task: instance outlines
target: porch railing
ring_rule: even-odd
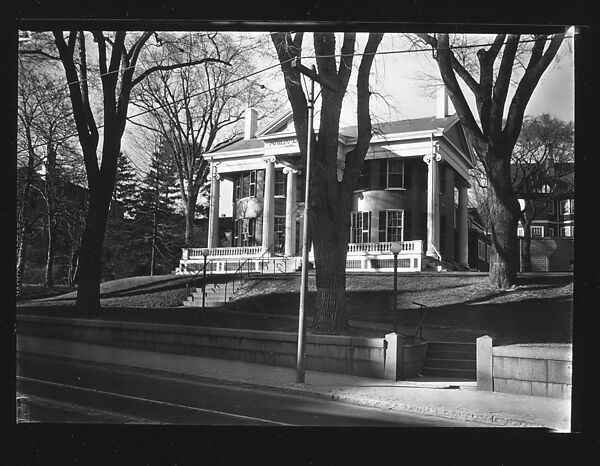
[[[262,246],[247,246],[245,247],[231,247],[209,248],[209,256],[213,257],[234,256],[259,256],[261,253]],[[202,248],[187,248],[187,259],[197,259],[202,258]],[[184,248],[183,254],[184,258],[186,253]]]
[[[348,248],[348,254],[351,255],[354,253],[370,253],[375,252],[391,254],[391,247],[394,242],[384,242],[376,243],[349,243]],[[400,242],[401,248],[400,254],[405,252],[412,253],[422,253],[422,240],[416,240],[414,241],[408,241]]]

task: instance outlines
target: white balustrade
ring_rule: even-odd
[[[350,243],[348,246],[348,255],[363,255],[366,253],[375,253],[392,254],[391,251],[392,242],[383,242],[379,243]],[[401,248],[401,252],[398,254],[409,253],[422,253],[422,240],[416,240],[414,241],[408,241],[400,242]]]
[[[238,256],[242,257],[253,256],[260,256],[261,252],[261,246],[249,246],[247,247],[233,247],[211,248],[209,250],[209,258],[214,257],[225,257]],[[197,259],[202,258],[202,248],[189,248],[189,259]]]

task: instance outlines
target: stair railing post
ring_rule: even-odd
[[[203,248],[202,251],[204,265],[203,270],[203,275],[202,296],[202,310],[204,313],[205,309],[206,286],[206,275],[207,257],[209,253],[210,252],[208,248]]]

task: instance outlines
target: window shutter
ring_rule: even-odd
[[[387,223],[386,216],[386,211],[384,210],[379,212],[379,242],[385,242],[386,240],[386,227]]]
[[[412,187],[412,161],[405,160],[404,163],[404,188],[409,189]]]
[[[380,159],[379,162],[379,169],[378,188],[385,189],[387,186],[387,167],[388,169],[387,163],[387,159]]]
[[[412,231],[411,233],[412,225],[412,218],[411,211],[404,210],[404,214],[403,235],[403,237],[404,241],[408,241],[412,240]]]

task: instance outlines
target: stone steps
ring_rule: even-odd
[[[450,342],[429,342],[426,358],[421,375],[435,377],[476,379],[476,343]]]

